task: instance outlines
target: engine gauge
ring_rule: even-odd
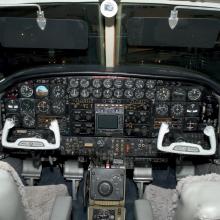
[[[163,87],[158,90],[156,95],[157,99],[157,100],[162,101],[168,101],[170,98],[170,90],[167,88]]]
[[[117,98],[121,98],[123,95],[123,90],[119,89],[116,89],[114,92],[114,96]]]
[[[25,115],[22,122],[23,126],[27,128],[31,128],[35,127],[35,118],[29,115]]]
[[[27,113],[29,114],[34,113],[35,107],[35,105],[34,100],[28,99],[21,99],[20,102],[20,109],[21,113],[25,114]]]
[[[145,94],[144,95],[144,91],[138,89],[138,90],[135,91],[135,98],[140,99],[142,99],[143,98]]]
[[[200,99],[202,94],[201,90],[198,88],[194,88],[188,91],[188,99],[192,101],[196,101]]]
[[[61,115],[65,113],[66,105],[65,107],[65,102],[60,100],[58,101],[53,102],[52,107],[52,112],[57,115]]]
[[[109,89],[107,89],[103,91],[103,97],[109,99],[107,98],[111,98],[113,94],[111,90]]]
[[[99,89],[94,89],[93,92],[93,96],[96,98],[101,98],[102,95],[102,91]]]
[[[186,99],[186,91],[182,88],[177,88],[173,90],[172,96],[172,100],[175,101],[185,101]]]
[[[123,86],[123,81],[121,79],[117,79],[115,80],[114,81],[114,86],[119,89],[120,88],[124,87]]]
[[[102,83],[101,79],[94,79],[92,83],[94,88],[101,88],[102,84]]]
[[[155,95],[155,90],[150,89],[146,91],[145,95],[147,99],[154,99]]]
[[[33,90],[32,86],[31,86],[27,84],[23,84],[20,88],[20,93],[22,97],[26,98],[30,98],[33,94]]]
[[[183,115],[184,111],[184,106],[182,104],[176,103],[178,104],[174,104],[171,109],[172,116],[176,117],[181,116]]]
[[[158,104],[156,107],[156,114],[159,116],[168,116],[169,108],[167,104]]]
[[[69,85],[74,88],[77,88],[79,85],[79,80],[74,78],[71,78],[69,82]]]
[[[38,112],[41,113],[47,113],[45,114],[49,113],[49,111],[50,107],[48,102],[43,100],[43,101],[38,102],[37,107]]]
[[[136,88],[140,89],[144,88],[145,83],[144,80],[140,79],[139,79],[137,80],[136,80],[135,84]]]
[[[129,89],[133,87],[134,85],[134,81],[131,79],[127,79],[125,82],[125,84],[126,88],[130,88]]]
[[[104,87],[108,89],[112,87],[113,81],[112,83],[112,79],[105,79],[103,82]]]
[[[70,89],[69,93],[71,98],[77,98],[79,95],[79,90],[77,88],[74,88]]]
[[[47,86],[45,85],[38,85],[35,90],[36,95],[38,98],[42,98],[48,96],[49,90]]]
[[[52,97],[58,99],[63,98],[65,95],[65,87],[61,85],[57,85],[53,87],[51,93]]]
[[[88,98],[90,96],[90,92],[86,89],[81,90],[81,93],[80,94],[82,98]]]
[[[134,96],[134,92],[132,90],[128,89],[129,90],[125,90],[124,95],[127,99],[128,97],[128,99],[133,97]]]
[[[90,83],[88,79],[81,79],[80,84],[80,85],[82,88],[86,88],[89,87]]]
[[[153,89],[156,85],[156,80],[147,80],[146,83],[146,87],[149,89]]]

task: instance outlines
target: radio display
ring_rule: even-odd
[[[118,129],[118,116],[116,115],[106,115],[100,114],[102,115],[98,115],[97,122],[98,123],[97,126],[98,129]]]

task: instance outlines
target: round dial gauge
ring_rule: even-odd
[[[186,97],[186,91],[182,88],[177,88],[173,90],[172,96],[172,100],[175,101],[185,101]]]
[[[145,83],[144,80],[140,79],[139,79],[137,80],[136,80],[135,84],[136,88],[140,89],[144,88]]]
[[[157,99],[161,101],[165,101],[169,100],[170,96],[170,90],[167,88],[164,87],[160,88],[157,92]]]
[[[194,101],[196,101],[200,99],[202,94],[201,90],[197,88],[194,88],[188,91],[188,96],[189,100]]]
[[[86,89],[83,89],[80,94],[82,96],[80,97],[87,98],[90,96],[90,92]]]
[[[134,81],[131,79],[127,79],[125,82],[125,84],[126,88],[130,88],[129,89],[133,87],[134,85]]]
[[[35,92],[37,97],[42,98],[48,96],[49,91],[47,86],[43,85],[39,85],[38,87],[37,85]]]
[[[102,95],[102,91],[99,89],[94,89],[93,92],[93,96],[96,98],[101,98]]]
[[[34,113],[35,104],[33,100],[27,99],[22,99],[20,103],[21,112],[26,113]]]
[[[77,98],[79,95],[79,90],[76,88],[72,88],[70,91],[70,97],[73,98]]]
[[[111,90],[109,89],[105,90],[103,92],[103,97],[106,98],[111,98],[112,96],[113,95]]]
[[[48,113],[50,108],[49,105],[50,104],[46,101],[41,101],[37,104],[37,108],[39,112],[44,113]]]
[[[29,98],[33,95],[33,88],[29,85],[25,84],[21,86],[20,89],[20,93],[22,97]]]
[[[182,116],[184,112],[184,106],[181,104],[174,104],[171,109],[172,116]]]
[[[134,92],[133,91],[128,89],[129,90],[125,90],[124,94],[126,98],[132,98],[134,96]]]
[[[146,83],[146,87],[149,89],[153,89],[156,85],[156,80],[147,80]]]
[[[11,112],[17,112],[19,109],[19,104],[17,100],[16,100],[10,99],[12,100],[8,100],[6,101],[6,105],[5,105],[7,110]]]
[[[112,79],[105,79],[103,83],[104,87],[107,88],[107,89],[112,87]]]
[[[117,88],[122,88],[123,86],[123,81],[120,79],[116,79],[114,82],[114,86]]]
[[[25,115],[23,119],[23,126],[29,128],[31,128],[35,126],[35,118],[29,115]]]
[[[87,79],[81,79],[80,84],[81,87],[83,88],[87,88],[90,84],[89,80]]]
[[[69,82],[70,86],[74,88],[77,88],[79,85],[79,80],[74,78],[71,78]]]
[[[119,89],[116,89],[114,92],[114,96],[117,98],[121,98],[123,95],[123,91]]]
[[[102,85],[102,81],[99,79],[94,79],[92,83],[94,88],[100,88]]]
[[[60,85],[57,85],[53,87],[52,92],[52,97],[58,99],[59,98],[63,98],[65,94],[65,90],[64,86]]]
[[[52,106],[52,110],[54,114],[60,115],[65,113],[65,103],[62,101],[56,101],[54,102],[53,102]]]
[[[135,93],[135,97],[138,99],[140,99],[144,97],[144,91],[140,90],[136,90]]]
[[[167,104],[158,104],[160,105],[156,106],[156,114],[160,116],[167,116],[168,114],[169,108]]]
[[[190,103],[189,105],[188,103],[186,110],[186,114],[191,116],[195,116],[199,115],[200,111],[200,106],[198,104],[194,103]]]
[[[154,99],[155,95],[155,91],[150,89],[146,91],[145,95],[147,99]]]

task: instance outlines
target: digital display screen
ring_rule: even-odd
[[[97,128],[100,129],[118,129],[118,116],[114,115],[98,115],[97,118]]]

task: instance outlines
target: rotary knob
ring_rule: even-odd
[[[113,187],[111,183],[108,181],[103,181],[99,183],[98,187],[98,191],[100,194],[101,195],[104,197],[110,196],[111,195],[113,191]]]

